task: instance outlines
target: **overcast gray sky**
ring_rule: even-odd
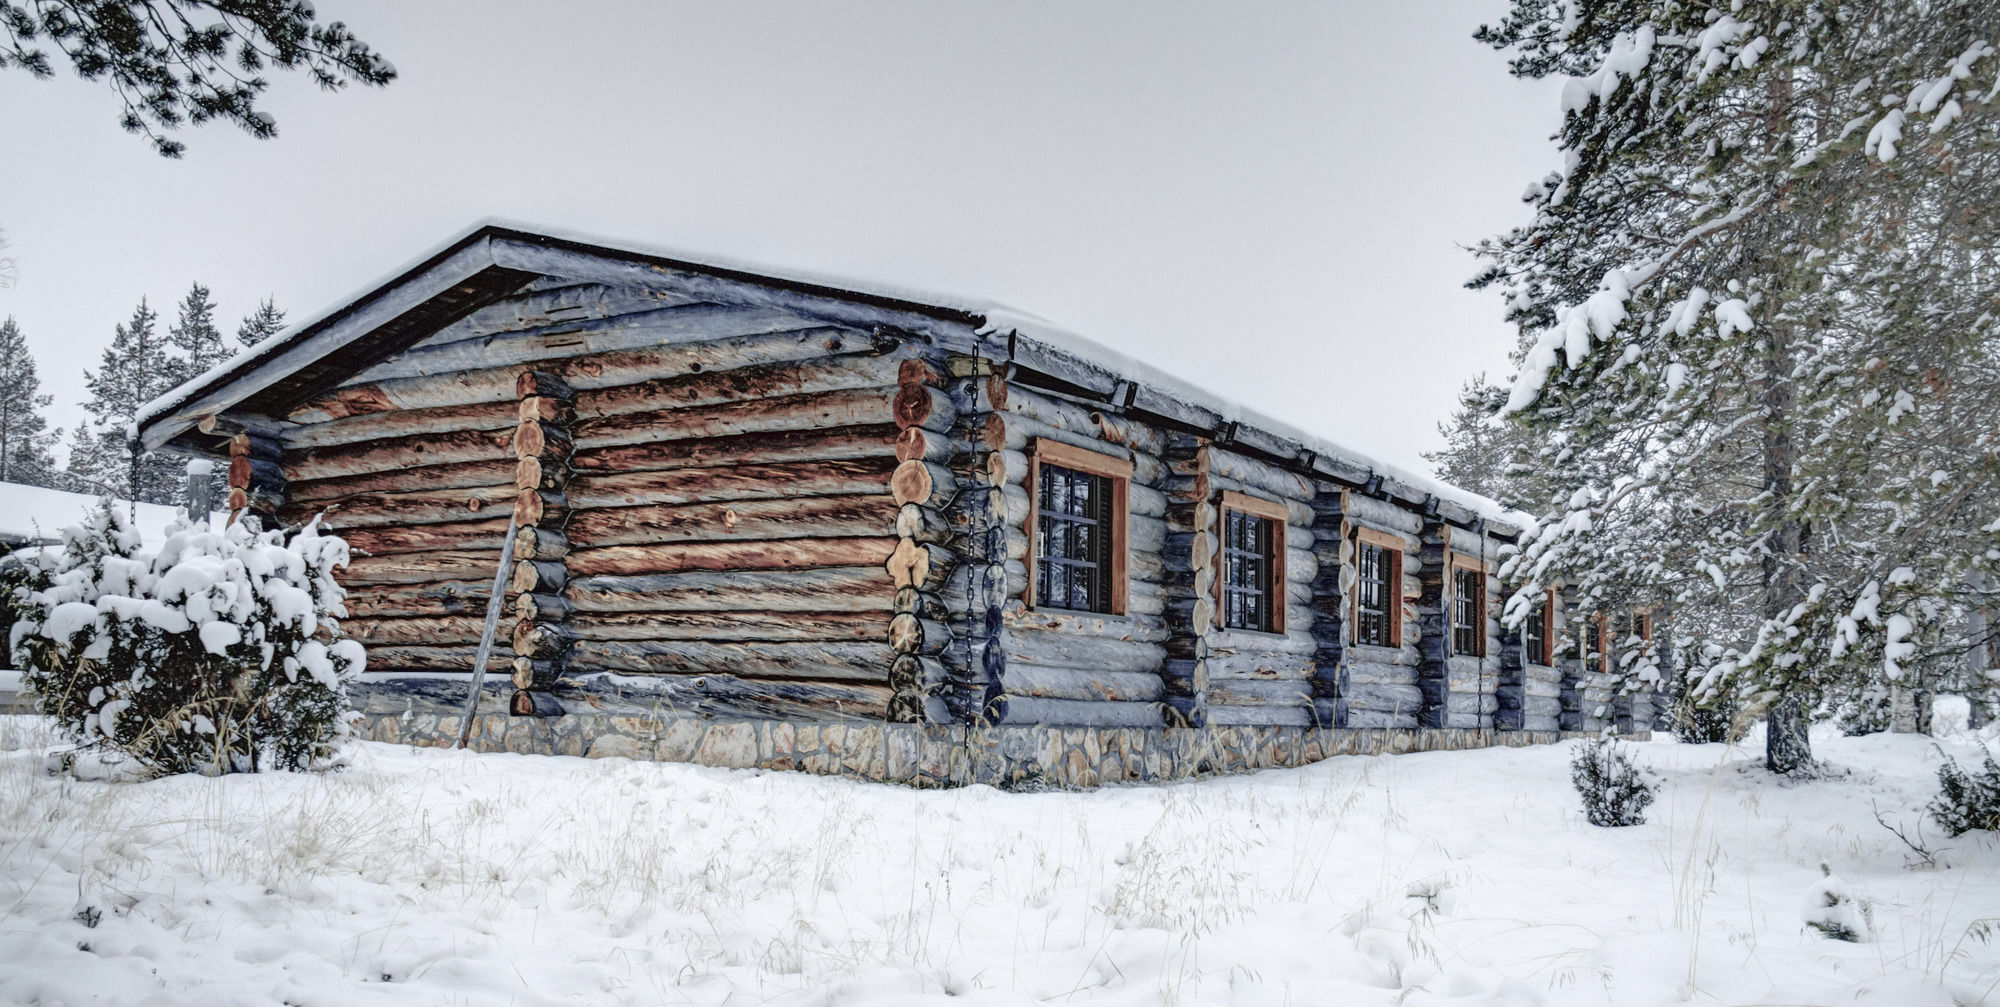
[[[83,375],[142,294],[165,316],[194,279],[212,286],[230,326],[265,294],[302,319],[481,217],[499,215],[598,235],[1007,302],[1362,451],[1418,469],[1461,382],[1482,369],[1504,374],[1512,338],[1495,296],[1460,289],[1476,265],[1461,246],[1521,221],[1524,183],[1555,166],[1556,87],[1507,78],[1502,59],[1468,38],[1505,0],[1412,0],[1389,3],[672,3],[320,0],[322,15],[346,21],[399,67],[392,86],[323,95],[296,74],[275,74],[269,103],[282,135],[260,143],[223,124],[182,132],[188,156],[169,162],[117,128],[113,95],[69,76],[49,83],[0,72],[4,143],[0,214],[20,275],[0,303],[27,330],[60,425],[79,422]]]

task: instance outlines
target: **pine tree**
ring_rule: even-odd
[[[1506,398],[1506,390],[1491,383],[1484,373],[1467,382],[1460,391],[1459,404],[1449,419],[1436,425],[1447,444],[1440,450],[1423,453],[1439,480],[1508,504],[1528,499],[1534,494],[1527,485],[1530,472],[1524,463],[1527,444],[1518,427],[1494,422]]]
[[[173,387],[185,366],[167,351],[167,346],[155,330],[157,316],[142,299],[129,322],[116,326],[112,344],[104,350],[98,371],[85,371],[91,398],[85,405],[97,445],[88,469],[71,468],[79,477],[93,480],[104,490],[128,491],[139,501],[166,504],[177,502],[184,494],[181,463],[170,457],[149,451],[132,458],[128,432],[139,408]]]
[[[39,486],[56,486],[56,468],[50,446],[61,434],[51,430],[40,410],[52,403],[52,396],[40,393],[36,362],[23,333],[12,316],[0,323],[0,481]]]
[[[174,387],[206,372],[232,355],[214,321],[215,303],[210,299],[210,289],[197,281],[178,305],[178,319],[169,331],[169,342],[180,354],[174,360],[174,375],[169,387]]]
[[[236,333],[237,342],[246,347],[255,346],[284,328],[285,312],[275,307],[274,300],[268,297],[260,302],[255,312],[244,318]]]
[[[1490,265],[1472,284],[1506,289],[1511,320],[1537,334],[1522,349],[1506,409],[1537,441],[1545,520],[1507,572],[1530,588],[1559,579],[1583,589],[1641,584],[1733,611],[1752,628],[1725,644],[1702,680],[1703,693],[1734,692],[1769,719],[1766,765],[1778,773],[1811,773],[1807,718],[1822,702],[1911,677],[1923,662],[1966,648],[1951,636],[2000,536],[2000,445],[1995,439],[2000,280],[2000,142],[1996,142],[2000,68],[1990,2],[1959,0],[1882,5],[1850,0],[1713,8],[1670,0],[1516,0],[1509,15],[1477,38],[1512,53],[1516,76],[1568,75],[1560,143],[1567,165],[1529,190],[1534,222],[1480,246]]]
[[[127,492],[125,480],[116,470],[119,461],[105,455],[106,440],[85,424],[73,428],[68,442],[64,469],[56,481],[56,487],[70,492],[99,496],[122,496]]]

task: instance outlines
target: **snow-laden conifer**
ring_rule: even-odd
[[[1929,668],[1964,653],[1964,613],[1989,600],[1969,587],[2000,558],[2000,286],[2000,62],[2000,27],[1988,2],[1692,4],[1669,0],[1517,0],[1508,16],[1478,37],[1511,53],[1518,76],[1564,75],[1561,169],[1528,187],[1533,221],[1480,247],[1490,266],[1473,284],[1501,288],[1524,336],[1505,412],[1537,435],[1545,521],[1505,572],[1525,587],[1507,610],[1518,621],[1534,588],[1560,581],[1584,596],[1662,592],[1684,609],[1706,604],[1732,615],[1714,620],[1701,692],[1734,695],[1769,718],[1767,764],[1780,773],[1812,771],[1806,726],[1811,710],[1871,683],[1921,683]]]
[[[333,571],[348,561],[347,545],[312,522],[292,533],[256,531],[249,523],[176,522],[158,552],[147,550],[117,504],[106,501],[81,526],[65,530],[63,547],[43,554],[30,574],[35,578],[9,642],[43,713],[53,717],[80,746],[111,749],[159,772],[229,772],[308,768],[324,760],[346,734],[351,717],[345,685],[366,663],[361,643],[340,637],[336,620],[346,614]]]

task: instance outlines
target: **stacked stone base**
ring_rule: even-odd
[[[985,784],[1011,789],[1084,788],[1119,782],[1151,782],[1310,764],[1336,755],[1369,755],[1543,744],[1593,735],[1572,732],[1471,729],[1323,729],[1271,726],[1215,726],[1203,728],[1124,728],[1035,725],[990,727],[905,724],[873,720],[823,721],[715,718],[666,708],[642,713],[584,711],[546,718],[508,716],[495,692],[476,713],[471,747],[480,751],[673,761],[720,767],[799,771],[930,788]],[[405,695],[364,702],[355,733],[373,741],[444,747],[455,742],[462,714],[445,703]]]

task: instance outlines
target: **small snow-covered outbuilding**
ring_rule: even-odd
[[[922,785],[1038,779],[1076,785],[1308,762],[1330,754],[1533,742],[1650,718],[1643,696],[1587,703],[1579,669],[1541,638],[1528,648],[1500,628],[1495,560],[1524,520],[1484,499],[1396,469],[1258,415],[1042,322],[998,307],[486,223],[347,302],[262,344],[146,408],[137,426],[146,445],[230,458],[231,507],[292,523],[320,514],[355,547],[344,630],[369,645],[362,732],[380,739],[434,744],[452,737],[511,517],[514,522],[500,667],[476,736],[484,747],[843,772]]]

